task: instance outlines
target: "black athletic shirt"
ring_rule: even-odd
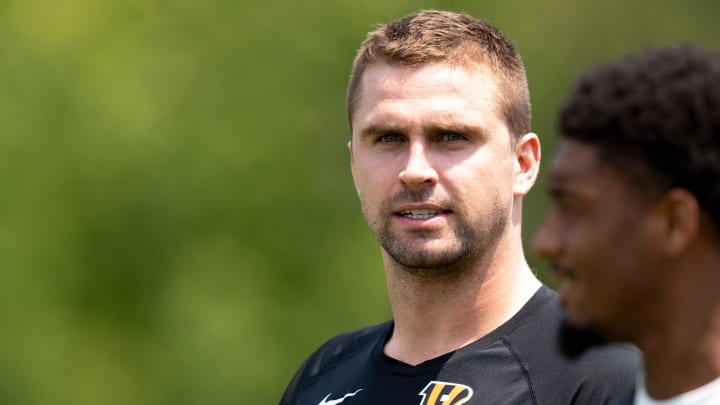
[[[392,321],[334,337],[323,345],[305,361],[288,386],[279,405],[461,405],[535,404],[544,405],[583,404],[606,404],[616,396],[632,389],[635,373],[639,366],[639,351],[627,345],[615,345],[592,349],[573,361],[559,352],[557,332],[564,313],[553,291],[544,285],[515,316],[489,334],[460,349],[414,366],[392,359],[384,354],[383,349],[393,330]]]

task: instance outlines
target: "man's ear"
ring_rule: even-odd
[[[658,230],[661,236],[658,241],[663,252],[669,256],[677,256],[687,249],[697,238],[700,232],[700,228],[702,216],[702,212],[697,198],[687,190],[682,188],[675,188],[666,193],[656,205],[655,209],[660,221],[660,226]]]
[[[536,181],[539,171],[541,155],[541,149],[538,135],[530,131],[518,140],[515,151],[516,157],[516,166],[515,181],[513,187],[513,192],[515,196],[523,196],[528,193]]]

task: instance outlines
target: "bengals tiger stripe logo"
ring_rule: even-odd
[[[420,405],[460,405],[465,403],[473,396],[473,390],[468,386],[461,384],[438,381],[432,381],[419,393],[423,398]]]

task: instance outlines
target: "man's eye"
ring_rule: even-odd
[[[389,143],[398,142],[402,141],[402,137],[400,135],[394,134],[386,134],[388,135],[383,135],[377,138],[377,142],[380,143]]]
[[[454,142],[455,141],[460,141],[464,139],[465,139],[461,134],[455,133],[446,133],[442,135],[442,140]]]

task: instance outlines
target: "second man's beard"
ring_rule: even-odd
[[[599,329],[593,326],[579,326],[571,323],[566,319],[560,324],[559,337],[559,345],[564,354],[571,358],[575,358],[580,356],[588,350],[595,347],[607,344],[608,342]]]

